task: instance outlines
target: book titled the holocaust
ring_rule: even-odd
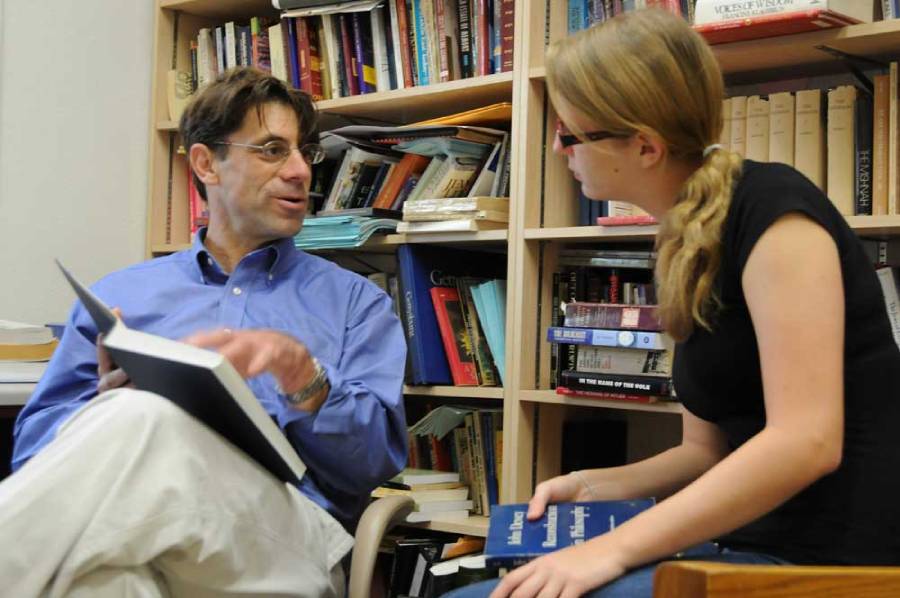
[[[528,504],[493,505],[491,509],[490,522],[485,548],[485,555],[488,566],[512,568],[559,549],[578,544],[610,531],[619,525],[655,504],[654,498],[635,500],[562,503],[549,505],[541,518],[530,522],[526,516]]]

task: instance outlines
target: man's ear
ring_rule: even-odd
[[[217,171],[217,164],[212,151],[208,146],[200,143],[194,143],[189,150],[189,159],[192,170],[205,185],[213,185],[219,182]]]
[[[668,149],[662,139],[655,135],[647,133],[638,132],[634,138],[638,148],[641,166],[645,168],[653,168],[664,162]]]

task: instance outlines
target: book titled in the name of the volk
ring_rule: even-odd
[[[485,548],[487,565],[508,568],[519,566],[533,559],[565,547],[581,543],[607,532],[655,504],[654,498],[633,500],[563,503],[548,505],[543,516],[531,522],[526,517],[528,504],[495,505],[491,508],[490,523]]]

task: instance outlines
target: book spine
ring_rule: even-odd
[[[825,114],[823,107],[823,98],[821,90],[817,89],[798,91],[796,97],[795,168],[803,174],[822,190],[827,192],[825,174],[825,144],[823,136],[823,121]]]
[[[417,85],[423,86],[430,84],[429,71],[430,58],[427,37],[426,25],[423,12],[422,5],[423,0],[410,0],[413,17],[412,21],[415,40],[417,75]]]
[[[470,0],[459,0],[457,7],[459,28],[459,46],[461,78],[469,78],[474,76],[473,60],[472,55],[472,48]]]
[[[615,347],[663,350],[668,348],[664,339],[662,333],[638,331],[572,328],[568,327],[549,327],[547,335],[548,342]]]
[[[748,97],[747,102],[746,158],[757,161],[765,162],[769,160],[769,101],[756,95]]]
[[[570,371],[563,371],[561,380],[564,387],[577,390],[597,391],[597,390],[636,395],[663,396],[669,395],[671,391],[671,384],[667,378],[658,377],[620,375]]]
[[[478,382],[475,363],[471,351],[471,341],[462,322],[460,311],[460,298],[455,288],[443,287],[434,287],[430,290],[445,351],[447,355],[454,384],[458,386],[477,386]]]
[[[556,387],[556,393],[561,395],[604,400],[622,401],[649,404],[658,402],[659,398],[651,395],[642,395],[623,393],[608,392],[573,389],[562,386]]]
[[[449,44],[448,44],[444,10],[444,0],[433,0],[434,12],[434,20],[435,26],[433,29],[437,39],[438,65],[438,74],[440,82],[445,82],[450,80],[450,61],[448,52]]]
[[[656,306],[634,306],[579,302],[575,302],[565,305],[564,327],[629,329],[651,331],[661,331],[661,326],[656,316]]]
[[[856,88],[852,86],[840,86],[827,92],[827,166],[826,185],[829,197],[843,215],[854,215],[854,147],[855,133],[853,129],[856,94]]]
[[[889,123],[889,75],[875,75],[873,79],[874,87],[873,144],[873,157],[872,210],[873,215],[886,215],[888,211],[888,145]]]
[[[514,62],[514,36],[515,14],[515,0],[495,0],[495,2],[501,2],[501,8],[502,12],[501,17],[501,57],[500,72],[509,72],[513,70]]]
[[[284,28],[283,35],[287,41],[288,55],[288,71],[291,86],[298,89],[301,89],[300,59],[298,55],[298,43],[296,21],[299,19],[291,18],[282,19],[282,24]]]
[[[354,42],[353,27],[351,15],[344,13],[339,14],[341,38],[341,44],[343,56],[344,68],[344,76],[348,91],[348,95],[359,95],[360,91],[358,75],[358,71],[359,67],[354,49]]]
[[[855,125],[854,164],[855,168],[854,187],[854,213],[858,215],[872,215],[873,156],[873,97],[867,93],[860,92],[856,100]]]
[[[793,93],[788,92],[770,94],[769,157],[769,161],[782,163],[790,166],[794,166],[794,152],[795,106]]]

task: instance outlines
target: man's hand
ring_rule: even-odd
[[[117,388],[124,387],[134,388],[127,374],[120,368],[115,365],[111,357],[102,344],[104,334],[98,334],[96,347],[97,349],[98,371],[99,380],[97,386],[98,394]],[[121,319],[121,313],[118,307],[112,309],[117,318]]]
[[[283,333],[271,330],[233,330],[225,328],[218,330],[195,334],[182,341],[198,347],[214,349],[227,358],[243,378],[248,379],[267,371],[273,374],[284,394],[292,394],[304,388],[315,377],[315,365],[309,352],[304,345],[292,337]],[[324,391],[318,395],[295,407],[302,410],[312,412],[317,411],[327,396],[328,392]]]

